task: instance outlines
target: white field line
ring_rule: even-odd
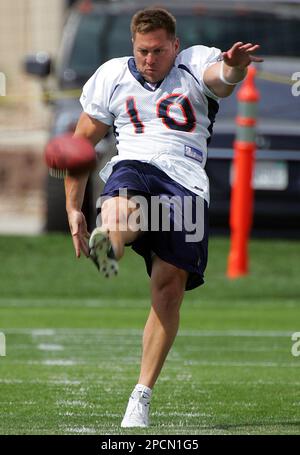
[[[64,359],[45,359],[47,360],[36,361],[32,361],[28,362],[28,363],[36,365],[55,366],[73,366],[78,365],[84,363],[80,361],[79,361]]]
[[[93,368],[104,369],[110,371],[126,374],[129,365],[132,367],[137,367],[139,364],[139,358],[126,358],[116,361],[110,357],[110,359],[101,360],[97,359],[84,360],[58,359],[34,360],[9,360],[8,361],[6,357],[5,363],[6,367],[14,365],[23,366],[38,366],[53,367],[51,366],[60,367],[68,367],[87,366]],[[0,372],[1,375],[1,369]]]
[[[96,428],[88,427],[67,427],[69,428],[65,428],[64,431],[66,433],[84,434],[95,434],[97,433],[97,429]]]
[[[108,359],[103,360],[95,359],[86,360],[54,359],[32,360],[21,360],[17,359],[9,360],[6,356],[5,363],[7,365],[21,365],[52,366],[67,366],[90,365],[100,367],[98,366],[104,367],[108,369],[116,371],[117,370],[122,371],[130,364],[135,366],[139,364],[139,358],[127,358],[118,359],[117,365],[114,360]]]
[[[255,361],[222,361],[190,360],[183,361],[181,359],[169,359],[168,369],[172,369],[172,364],[174,370],[178,371],[178,366],[174,366],[177,363],[183,366],[197,366],[220,367],[252,367],[275,368],[296,368],[300,369],[300,363],[292,362]],[[26,365],[55,366],[61,366],[65,367],[67,366],[90,365],[95,365],[95,360],[90,360],[84,361],[82,360],[78,361],[62,359],[51,359],[47,360],[43,360],[39,361],[35,360],[18,360],[6,361],[6,365]],[[113,365],[113,361],[97,361],[98,366],[113,370],[124,371],[130,362],[131,366],[139,365],[139,360],[134,358],[130,359],[126,358],[127,359],[118,359],[118,365]]]
[[[150,298],[119,298],[115,299],[105,298],[48,298],[1,298],[0,300],[0,308],[5,306],[14,307],[42,307],[46,308],[50,306],[56,306],[59,310],[59,306],[88,307],[111,308],[112,303],[119,307],[140,309],[139,308],[149,307],[150,303]],[[219,308],[219,305],[201,303],[199,304],[197,300],[186,300],[186,306],[191,307],[200,307],[204,310]],[[235,308],[250,308],[253,304],[246,300],[241,299],[240,302],[236,302],[231,305]],[[291,298],[289,299],[285,299],[285,307],[299,309],[299,302],[295,299]],[[261,302],[267,304],[277,307],[279,306],[276,301],[270,298],[270,299],[257,300],[254,305]],[[225,302],[230,302],[230,300],[225,300]]]
[[[109,346],[109,340],[114,339],[118,345],[121,342],[116,337],[136,337],[142,335],[142,330],[132,329],[85,329],[69,328],[51,329],[47,328],[43,329],[30,329],[8,329],[4,331],[8,334],[22,334],[31,336],[38,339],[40,336],[63,337],[68,337],[68,343],[72,342],[72,337],[78,342],[83,343],[77,338],[81,336],[88,337],[96,337],[88,345],[96,343],[98,341],[104,343],[106,338]],[[225,361],[187,360],[182,362],[182,358],[176,358],[176,355],[172,355],[169,359],[169,368],[173,366],[180,361],[182,365],[190,366],[243,367],[248,366],[252,367],[281,368],[300,368],[300,363],[295,361],[287,362],[261,361]],[[185,337],[248,337],[277,338],[279,337],[290,338],[292,332],[282,331],[267,331],[259,330],[255,331],[247,330],[182,330],[178,336]],[[90,365],[95,363],[94,359],[77,360],[61,359],[25,360],[17,360],[8,358],[4,361],[8,364],[31,365],[56,366],[63,366]],[[120,371],[124,369],[124,365],[129,363],[134,364],[138,364],[138,360],[134,357],[126,356],[118,360],[118,367]],[[97,362],[100,366],[107,365],[112,368],[111,361],[98,359]],[[204,348],[204,351],[214,351],[215,348]],[[227,351],[227,348],[219,347],[218,351]],[[50,346],[62,346],[48,343],[43,345]],[[249,349],[255,353],[258,349]]]
[[[65,346],[64,350],[70,353],[72,352],[72,356],[76,355],[76,357],[86,357],[87,351],[89,354],[89,360],[99,361],[99,355],[101,356],[100,360],[105,361],[108,355],[127,354],[129,348],[136,351],[141,349],[137,343],[127,344],[123,346],[118,346],[118,343],[113,343],[110,347],[105,350],[106,354],[103,358],[103,351],[99,352],[99,347],[95,346],[95,342],[92,343],[87,343],[84,347],[81,342],[78,346],[74,344]],[[265,354],[269,354],[272,350],[272,354],[290,354],[290,350],[282,348],[280,349],[272,346],[264,348],[252,348],[247,345],[239,348],[208,347],[198,346],[193,349],[189,346],[185,346],[184,349],[185,356],[195,352],[203,354],[218,354],[225,353],[223,354],[239,353],[244,355],[246,351],[249,354],[254,354],[258,353]],[[168,359],[173,362],[177,360],[182,361],[182,356],[175,348],[170,353]],[[20,351],[26,351],[34,348],[30,345],[23,344],[25,345],[14,345],[13,348],[15,352]],[[137,362],[137,358],[133,355],[130,356],[126,355],[125,360],[135,363]],[[61,352],[63,349],[45,349],[44,352]],[[5,362],[11,362],[8,357]]]
[[[284,362],[260,361],[262,362],[248,361],[244,361],[240,362],[236,361],[205,361],[190,360],[182,362],[184,366],[205,366],[228,367],[230,366],[235,367],[243,367],[247,366],[251,367],[278,368],[296,368],[300,369],[300,364],[294,363]]]
[[[34,336],[54,336],[56,332],[56,331],[52,329],[33,329],[31,335]]]
[[[153,411],[155,412],[151,412],[151,416],[162,417],[183,417],[181,418],[188,417],[210,417],[214,416],[210,413],[201,412],[181,412],[175,411],[171,412],[165,411],[167,412],[161,411]]]
[[[64,306],[70,306],[78,308],[88,307],[93,308],[111,308],[113,303],[117,307],[144,309],[145,306],[150,306],[150,299],[123,299],[125,298],[117,299],[107,299],[103,298],[95,299],[61,298],[54,299],[50,298],[19,298],[21,299],[13,298],[0,298],[0,307],[36,308],[34,307],[45,308],[45,309],[51,306],[54,306],[58,309]]]
[[[38,349],[44,351],[51,351],[49,352],[56,351],[60,351],[64,350],[64,347],[62,345],[54,344],[44,344],[42,343],[37,346]]]
[[[67,410],[59,411],[58,414],[60,416],[66,417],[64,416],[73,417],[82,417],[82,410],[75,410],[71,409],[73,410]],[[85,412],[88,413],[89,418],[94,417],[111,417],[112,415],[107,414],[109,413],[97,412],[90,410]],[[119,417],[119,419],[122,415],[123,409],[122,410],[121,408],[120,413],[114,415],[114,417]],[[95,407],[92,405],[88,406],[92,409]]]
[[[26,380],[20,379],[0,379],[0,383],[5,384],[25,384],[46,385],[44,384],[53,385],[74,386],[80,386],[83,384],[82,381],[74,380],[50,380],[52,379],[46,380],[34,380],[30,379]],[[107,381],[99,381],[99,384],[107,384]]]
[[[265,347],[256,347],[258,348],[243,345],[240,347],[221,347],[193,346],[188,346],[184,347],[184,352],[197,352],[201,351],[201,353],[206,352],[224,352],[228,353],[237,352],[247,353],[252,352],[270,353],[270,350],[272,350],[272,353],[277,352],[285,353],[288,351],[282,347],[278,346],[273,346],[273,345]]]
[[[82,408],[90,407],[94,406],[90,403],[80,400],[59,400],[55,402],[57,403],[56,404],[60,406],[75,407],[84,407]]]
[[[11,378],[13,379],[0,379],[0,384],[8,385],[25,384],[35,385],[50,386],[54,385],[67,386],[81,386],[85,384],[81,381],[59,380],[47,380],[17,379]],[[285,387],[300,387],[300,381],[275,381],[261,380],[255,381],[230,381],[230,386],[279,386],[281,385]],[[218,381],[201,381],[199,384],[201,387],[214,385],[215,386],[222,386],[226,385],[226,382]],[[107,380],[92,380],[89,378],[87,382],[89,386],[94,385],[102,385],[107,386]],[[19,403],[28,404],[33,404],[36,402],[23,402],[23,401]],[[295,406],[300,406],[300,402],[296,402],[292,404]],[[66,404],[67,402],[61,402],[61,404]],[[1,400],[1,404],[6,403]],[[163,381],[161,377],[160,382]],[[10,404],[13,402],[6,402]],[[206,394],[206,391],[202,392]],[[176,390],[178,387],[176,385]]]
[[[92,364],[96,363],[94,361],[90,361],[90,362],[80,360],[80,361],[76,360],[64,359],[45,359],[41,360],[7,360],[6,365],[31,365],[52,366],[72,366],[83,365]]]
[[[30,335],[34,337],[41,336],[54,336],[58,335],[73,336],[84,335],[115,336],[138,336],[142,334],[142,329],[119,329],[105,328],[61,328],[51,329],[47,328],[43,329],[27,328],[8,328],[3,330],[5,334],[15,334]],[[286,331],[272,330],[231,330],[233,329],[225,330],[190,330],[184,329],[179,331],[178,336],[183,337],[261,337],[271,337],[275,338],[280,337],[291,337],[295,330]]]

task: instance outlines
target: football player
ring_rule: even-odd
[[[81,210],[85,188],[88,176],[68,176],[65,180],[67,212],[75,250],[78,258],[82,252],[93,259],[102,274],[109,276],[117,272],[118,264],[124,253],[124,246],[130,244],[135,251],[144,257],[151,280],[151,310],[144,329],[140,376],[130,397],[121,427],[147,427],[149,423],[149,405],[153,388],[178,330],[180,308],[185,291],[202,285],[207,259],[207,209],[209,202],[209,184],[205,169],[207,147],[218,106],[219,99],[231,95],[236,85],[247,75],[247,65],[263,60],[253,55],[259,46],[255,44],[238,42],[225,52],[199,45],[180,51],[176,30],[176,20],[168,11],[158,8],[149,8],[135,13],[131,24],[133,56],[112,59],[101,66],[84,86],[81,101],[83,111],[74,134],[87,137],[94,145],[106,135],[110,127],[114,127],[118,153],[99,173],[105,183],[101,209],[101,225],[93,231],[87,244],[88,233],[84,216]],[[152,197],[165,197],[169,208],[168,217],[172,225],[170,229],[163,229],[159,220],[157,229],[150,229],[156,222],[156,214],[151,213]],[[143,215],[148,217],[148,229],[136,229],[129,221],[139,208],[138,197],[143,197]],[[202,233],[187,238],[191,225]],[[187,216],[197,219],[196,225],[186,221]],[[184,208],[186,199],[191,210],[186,215]],[[171,207],[172,197],[179,203]]]

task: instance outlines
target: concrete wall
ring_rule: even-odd
[[[6,97],[0,96],[0,130],[15,129],[39,129],[45,127],[49,119],[49,110],[41,103],[40,98],[41,91],[39,82],[24,74],[22,67],[22,63],[26,54],[39,51],[46,51],[55,56],[58,48],[65,12],[65,0],[0,0],[0,73],[4,73],[6,80]]]
[[[51,110],[41,102],[41,85],[39,81],[24,73],[22,66],[26,54],[42,51],[48,52],[54,57],[57,52],[64,21],[65,7],[65,0],[0,0],[0,84],[2,80],[0,91],[0,233],[34,233],[42,231],[45,221],[45,184],[47,172],[43,157],[43,149],[48,137],[48,128],[51,117]],[[6,83],[6,95],[2,97],[4,78]]]

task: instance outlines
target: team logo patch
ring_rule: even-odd
[[[203,155],[202,151],[190,146],[185,145],[185,156],[186,156],[202,163],[203,159]]]

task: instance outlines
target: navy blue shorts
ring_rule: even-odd
[[[102,195],[102,200],[120,195],[120,189],[126,189],[129,195],[142,195],[148,202],[148,214],[149,220],[148,225],[149,229],[144,231],[131,245],[134,251],[144,258],[149,276],[151,276],[153,253],[165,261],[189,273],[186,285],[186,290],[190,290],[204,283],[204,273],[207,263],[208,241],[208,209],[206,201],[173,180],[165,173],[155,166],[135,160],[124,160],[115,164],[112,173],[106,183]],[[174,206],[170,204],[169,216],[170,220],[170,230],[163,229],[161,220],[158,229],[153,230],[151,224],[151,217],[153,217],[153,206],[151,209],[151,196],[153,202],[153,196],[162,197],[168,200],[176,195],[177,201],[187,201],[192,213],[191,225],[186,227],[187,221],[183,219],[186,215],[182,204],[179,219],[177,210],[175,217]],[[192,227],[199,218],[196,218],[196,204],[200,201],[202,205],[201,219],[198,225],[202,225],[203,232],[195,237]],[[182,221],[179,231],[175,226],[180,220],[181,215]],[[187,242],[187,235],[190,236]]]

